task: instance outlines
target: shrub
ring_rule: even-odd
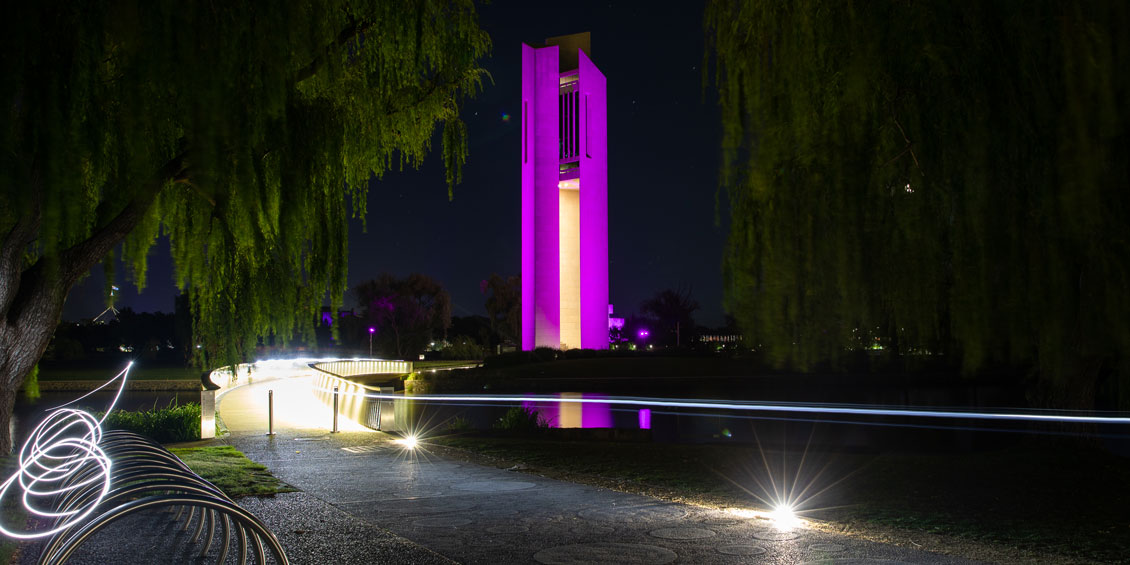
[[[170,405],[165,408],[134,412],[118,410],[111,411],[103,424],[103,428],[109,430],[128,430],[146,436],[160,443],[167,443],[199,440],[201,428],[201,406],[197,403],[188,403],[180,406],[170,401]],[[100,419],[103,415],[99,413],[95,416]]]
[[[547,347],[538,347],[531,351],[517,351],[504,353],[497,355],[490,356],[484,359],[483,367],[487,369],[497,369],[535,363],[546,362],[556,360],[560,354],[558,350]]]
[[[461,416],[457,416],[448,421],[445,427],[446,431],[450,433],[460,433],[467,432],[473,429],[473,427],[468,419]]]
[[[498,430],[523,433],[528,433],[540,431],[549,428],[549,421],[539,415],[538,410],[523,406],[517,406],[511,408],[494,424],[494,428]]]
[[[556,360],[561,352],[556,349],[548,347],[536,347],[531,353],[532,359],[537,362],[546,362]]]
[[[484,355],[483,349],[473,340],[464,336],[456,336],[452,341],[452,345],[441,351],[440,356],[442,359],[453,360],[472,360],[483,359]]]

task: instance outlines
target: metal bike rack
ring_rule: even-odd
[[[195,523],[189,543],[201,543],[200,556],[206,556],[212,548],[219,532],[219,564],[227,561],[233,538],[237,546],[237,563],[248,563],[249,552],[257,564],[268,563],[268,554],[277,564],[289,564],[287,556],[276,536],[255,516],[239,506],[220,490],[194,473],[179,459],[159,444],[144,436],[125,431],[108,431],[97,444],[113,460],[107,493],[83,520],[77,521],[47,539],[38,560],[40,564],[61,564],[67,562],[83,544],[109,525],[133,515],[154,509],[175,509],[174,521],[184,533]],[[106,486],[102,480],[91,480],[98,473],[96,468],[90,467],[68,476],[53,504],[56,512],[63,516],[81,510],[98,497]]]

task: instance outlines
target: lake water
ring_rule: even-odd
[[[887,416],[841,416],[764,411],[744,412],[699,408],[675,408],[619,403],[613,404],[580,402],[585,400],[608,399],[608,395],[593,393],[558,393],[556,397],[567,402],[539,399],[534,396],[519,405],[536,412],[553,428],[646,430],[652,441],[668,443],[713,443],[783,448],[801,446],[842,451],[876,451],[888,449],[927,450],[965,450],[998,447],[1018,441],[1025,431],[1024,425],[1006,425],[969,419],[944,420]],[[478,430],[490,430],[516,403],[461,402],[416,400],[414,428],[426,435],[447,433],[455,422]]]

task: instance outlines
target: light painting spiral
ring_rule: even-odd
[[[101,386],[73,401],[50,410],[46,418],[35,428],[19,453],[18,468],[0,487],[0,502],[11,496],[20,496],[25,509],[34,516],[54,520],[54,527],[41,531],[19,531],[0,520],[0,532],[12,538],[27,539],[46,537],[66,529],[89,516],[109,492],[111,460],[98,445],[102,437],[101,425],[112,410],[123,392],[131,363],[124,370]],[[86,411],[67,407],[105,388],[116,381],[120,381],[117,393],[100,421]],[[101,482],[101,489],[97,496],[86,504],[63,512],[55,511],[54,502],[59,496]]]

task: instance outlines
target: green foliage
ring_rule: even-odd
[[[451,345],[441,352],[441,358],[449,360],[474,360],[483,359],[484,355],[483,348],[476,342],[472,339],[465,336],[455,336],[451,341]]]
[[[727,2],[710,2],[704,23],[720,97],[723,131],[721,181],[729,196],[732,220],[724,261],[727,308],[776,365],[805,369],[817,363],[839,364],[852,351],[881,338],[889,354],[945,353],[970,372],[1000,364],[1037,367],[1044,400],[1079,407],[1091,406],[1100,375],[1128,375],[1125,352],[1130,351],[1130,226],[1125,220],[1130,201],[1126,164],[1130,158],[1130,45],[1127,41],[1130,5],[1116,2],[1066,3],[1043,0],[1022,3],[907,2]]]
[[[169,443],[200,440],[201,424],[201,406],[196,403],[187,403],[181,406],[171,402],[166,408],[141,411],[131,411],[115,410],[111,411],[103,424],[104,429],[131,431],[148,437],[160,443]],[[104,413],[97,413],[96,417],[101,418]]]
[[[39,374],[40,373],[38,363],[32,370],[30,374],[27,378],[24,384],[24,395],[26,400],[33,403],[38,400],[41,396],[38,380]]]
[[[84,0],[77,2],[32,2],[9,6],[0,25],[0,105],[0,232],[22,240],[10,242],[18,249],[33,240],[29,266],[58,279],[64,291],[94,265],[119,243],[128,276],[140,289],[146,285],[146,254],[160,233],[169,236],[178,284],[189,295],[195,340],[207,345],[202,364],[233,363],[247,354],[259,335],[309,340],[326,295],[337,310],[346,286],[348,218],[365,216],[368,184],[389,170],[420,165],[440,124],[450,197],[466,155],[465,127],[459,118],[460,100],[477,92],[486,73],[476,64],[491,48],[470,0],[255,2],[186,3],[169,0],[136,3]],[[35,224],[34,235],[11,230],[23,217]]]
[[[494,429],[510,432],[519,433],[533,433],[549,428],[549,422],[539,414],[537,410],[523,406],[516,406],[511,408],[498,420],[493,425]]]
[[[193,471],[231,497],[272,495],[277,493],[298,491],[296,489],[280,481],[270,473],[266,467],[247,458],[243,453],[231,446],[223,445],[189,448],[173,448],[169,450],[179,458]]]
[[[460,416],[456,416],[447,422],[444,428],[447,433],[462,433],[470,431],[474,428],[471,423],[467,418]]]

